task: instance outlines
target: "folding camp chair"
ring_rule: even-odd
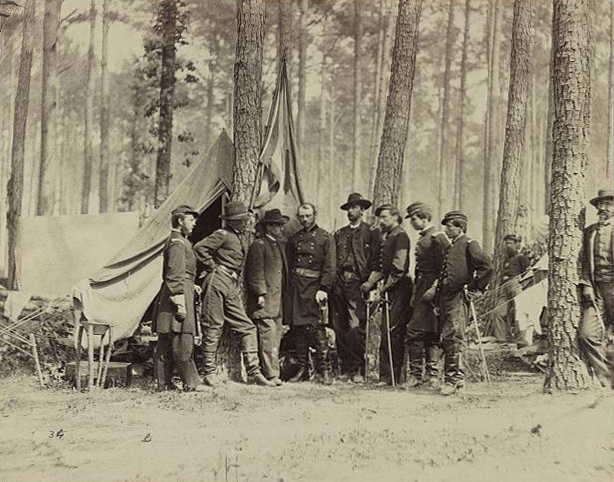
[[[113,327],[107,324],[92,323],[85,320],[86,319],[80,319],[76,341],[75,382],[77,390],[81,390],[81,377],[80,366],[82,346],[83,334],[87,333],[86,342],[86,346],[88,354],[88,389],[104,388],[113,347]],[[95,377],[94,352],[95,336],[100,336],[100,341],[98,363],[98,369]],[[104,344],[104,339],[108,332],[108,344],[105,355]]]

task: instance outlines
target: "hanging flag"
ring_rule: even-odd
[[[259,161],[254,189],[251,199],[251,205],[261,219],[263,211],[276,208],[293,219],[298,206],[303,203],[303,196],[300,184],[298,170],[298,157],[291,108],[286,61],[282,60],[281,66],[272,100],[266,128],[264,142]]]

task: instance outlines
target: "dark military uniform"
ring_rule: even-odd
[[[510,329],[513,325],[515,321],[515,307],[513,299],[522,291],[522,287],[520,283],[520,275],[526,272],[530,265],[528,258],[524,254],[517,253],[507,257],[504,263],[503,276],[499,294],[497,298],[497,307],[493,312],[491,316],[491,326],[490,333],[500,341],[506,341],[510,335]]]
[[[173,368],[176,367],[185,389],[195,388],[200,382],[193,359],[194,335],[196,331],[196,323],[194,297],[194,287],[196,272],[196,262],[191,243],[179,231],[173,230],[166,243],[163,250],[163,283],[159,294],[155,312],[153,329],[158,335],[158,342],[155,353],[155,372],[159,389],[172,387]],[[186,314],[185,319],[181,320],[177,315],[177,308],[173,298],[182,296],[185,304]]]
[[[422,380],[423,359],[426,358],[426,375],[430,378],[437,378],[438,373],[439,343],[439,336],[436,316],[433,308],[433,299],[423,300],[424,295],[435,284],[440,273],[449,241],[443,232],[439,231],[434,225],[421,231],[415,250],[416,261],[415,276],[415,288],[412,305],[413,309],[412,317],[409,322],[406,341],[409,354],[411,375],[417,380]]]
[[[390,336],[395,379],[397,383],[401,381],[401,376],[404,357],[404,346],[407,324],[411,316],[411,308],[410,304],[412,293],[412,282],[409,276],[409,263],[410,240],[407,234],[401,226],[397,226],[383,235],[380,247],[379,266],[378,270],[383,277],[384,282],[383,291],[388,295],[389,307],[390,335],[386,330],[386,322],[382,319],[381,327],[381,340],[379,352],[380,364],[380,381],[391,383],[392,379],[392,371],[389,363],[388,346],[388,336]]]
[[[195,245],[194,249],[197,258],[205,271],[201,274],[203,293],[203,350],[205,358],[205,374],[212,374],[215,370],[215,357],[224,324],[227,323],[236,335],[240,344],[240,348],[243,353],[257,353],[257,338],[256,327],[246,314],[243,304],[240,279],[244,255],[244,250],[238,234],[230,228],[221,228]]]
[[[585,301],[583,314],[578,333],[580,344],[586,357],[588,366],[592,369],[602,382],[612,378],[612,368],[606,357],[606,334],[607,324],[612,324],[614,319],[613,302],[613,275],[612,218],[604,222],[593,224],[585,230],[583,242],[582,273],[580,284],[593,288],[594,304]]]
[[[465,287],[469,290],[484,290],[490,281],[493,270],[491,260],[475,240],[468,238],[465,234],[461,234],[448,245],[439,279],[437,294],[437,304],[439,312],[439,321],[442,346],[445,354],[444,373],[445,384],[460,386],[464,385],[464,371],[462,365],[462,349],[465,341],[464,334],[469,314],[468,305],[465,295]]]
[[[329,293],[333,285],[336,270],[334,241],[332,235],[314,224],[309,228],[300,230],[289,239],[286,251],[289,269],[288,319],[295,334],[297,360],[303,369],[307,367],[308,361],[309,346],[314,345],[316,352],[316,370],[321,374],[330,369],[327,359],[328,345],[325,328],[326,320],[322,319],[322,315],[315,297],[318,289]]]
[[[331,298],[331,308],[333,324],[336,334],[337,347],[342,372],[352,375],[360,372],[363,366],[365,342],[366,306],[360,290],[361,284],[367,280],[379,254],[379,231],[362,221],[358,226],[354,227],[348,225],[337,231],[334,236],[336,249],[337,263],[337,274]]]
[[[285,247],[278,241],[265,234],[253,242],[249,249],[246,262],[247,306],[247,315],[255,322],[258,332],[259,355],[264,376],[269,379],[279,378],[279,348],[282,329],[283,287],[287,277],[287,266],[285,254]],[[261,295],[265,297],[265,303],[263,308],[258,306],[258,299]]]

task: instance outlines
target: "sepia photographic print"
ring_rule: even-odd
[[[612,482],[614,478],[613,284],[614,0],[0,0],[0,482]]]

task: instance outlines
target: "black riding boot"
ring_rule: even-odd
[[[216,387],[221,385],[222,383],[217,375],[216,353],[205,352],[203,353],[204,361],[203,360],[204,368],[204,384],[211,387]]]
[[[309,342],[308,338],[307,327],[296,327],[292,330],[296,330],[293,335],[294,338],[295,358],[299,367],[297,373],[287,381],[294,383],[309,380]]]
[[[451,394],[464,387],[464,383],[465,375],[462,367],[461,346],[460,342],[452,341],[443,341],[443,346],[445,354],[444,369],[444,387],[442,387],[442,393],[447,394]]]
[[[433,384],[437,383],[438,379],[439,372],[438,367],[440,352],[439,344],[433,343],[427,343],[425,348],[426,362],[426,376],[428,384]]]
[[[243,360],[246,367],[247,373],[247,383],[262,386],[268,387],[272,387],[277,386],[275,383],[271,382],[264,377],[261,372],[259,360],[258,352],[243,352]]]
[[[332,374],[330,362],[328,359],[328,340],[326,334],[326,330],[324,326],[318,326],[313,328],[314,332],[315,353],[316,370],[322,383],[326,385],[332,385],[334,381]]]
[[[414,340],[408,343],[409,367],[409,378],[406,384],[408,388],[414,387],[422,384],[423,380],[423,373],[424,343],[420,340]]]

